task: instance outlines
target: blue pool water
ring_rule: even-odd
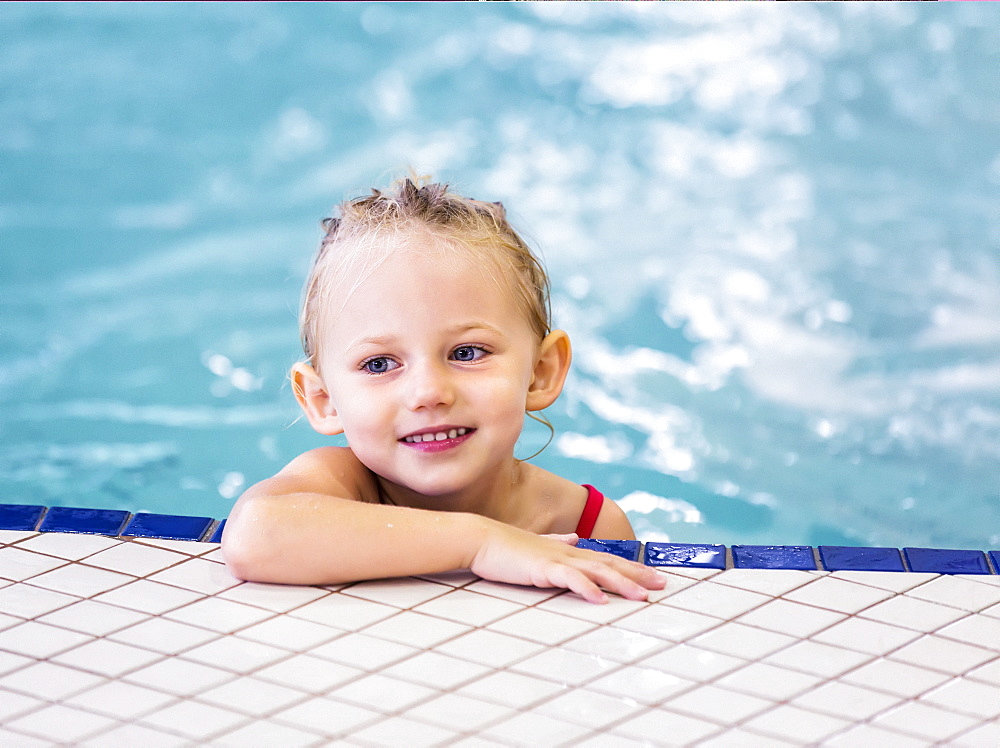
[[[484,199],[501,200],[544,255],[554,280],[557,319],[576,342],[576,364],[566,392],[550,414],[559,435],[537,462],[622,500],[642,539],[714,543],[844,544],[988,548],[1000,545],[1000,71],[997,57],[1000,8],[989,4],[712,5],[546,4],[261,4],[3,4],[0,19],[0,501],[225,517],[240,490],[322,441],[300,420],[283,376],[298,354],[295,317],[300,285],[330,205],[414,168]],[[546,434],[529,426],[521,449],[534,452]]]

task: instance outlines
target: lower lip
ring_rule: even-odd
[[[399,442],[404,446],[426,454],[446,451],[458,447],[472,436],[476,431],[472,430],[463,435],[438,441],[409,442],[403,441]]]

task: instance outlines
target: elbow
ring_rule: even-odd
[[[274,559],[268,559],[270,545],[256,530],[261,526],[252,508],[243,506],[233,512],[227,520],[222,539],[221,547],[223,559],[230,573],[241,581],[255,582],[273,581],[267,577],[274,572]]]

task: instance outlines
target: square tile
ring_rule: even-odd
[[[476,629],[435,647],[435,651],[443,654],[495,668],[503,668],[544,650],[544,645],[504,634],[482,629]]]
[[[966,615],[964,611],[929,602],[904,595],[900,595],[866,609],[858,614],[862,618],[880,621],[888,624],[926,633],[933,631]]]
[[[169,551],[135,543],[121,543],[113,547],[90,556],[84,561],[88,565],[141,577],[167,568],[189,558],[189,557]]]
[[[253,677],[305,692],[316,694],[326,692],[360,676],[363,672],[356,668],[337,663],[307,654],[300,654],[263,668],[256,672]]]
[[[632,631],[605,626],[591,631],[565,643],[562,648],[621,663],[631,663],[644,658],[671,645],[659,638]]]
[[[836,682],[822,685],[816,689],[795,698],[791,703],[795,706],[832,715],[850,721],[866,720],[900,702],[899,697],[849,684]]]
[[[913,548],[909,547],[903,549],[903,554],[911,570],[918,573],[925,572],[947,574],[991,574],[985,554],[981,551],[973,550],[959,550],[931,548]]]
[[[499,671],[464,685],[461,690],[462,695],[481,699],[520,710],[531,708],[538,702],[564,690],[565,687],[553,682],[507,671]]]
[[[624,667],[592,681],[586,685],[586,689],[614,696],[625,694],[630,698],[640,703],[650,705],[657,704],[683,691],[690,689],[696,685],[690,680],[649,667],[634,665]]]
[[[4,651],[0,651],[0,676],[12,672],[35,662],[35,658]],[[0,714],[1,719],[3,714]]]
[[[977,719],[926,704],[915,702],[908,702],[875,718],[872,723],[877,726],[891,729],[933,742],[947,740],[952,736],[969,729],[978,723]]]
[[[601,729],[612,723],[625,719],[639,712],[643,707],[632,698],[620,695],[614,696],[584,689],[574,689],[558,696],[536,708],[537,712],[550,717],[594,729]]]
[[[958,575],[948,575],[938,577],[909,592],[906,596],[932,602],[951,606],[976,613],[1000,602],[1000,586],[983,584]]]
[[[95,601],[109,604],[154,615],[159,615],[205,597],[199,593],[141,579],[94,597]]]
[[[926,635],[890,654],[892,659],[921,667],[930,668],[955,675],[959,675],[997,657],[996,649],[991,650],[954,641],[933,635]]]
[[[52,591],[76,595],[80,597],[91,597],[134,581],[134,577],[122,574],[75,564],[70,564],[34,577],[30,580],[33,586],[41,587]]]
[[[341,593],[330,594],[290,611],[289,615],[344,630],[360,630],[376,622],[384,620],[398,613],[398,608],[340,594]]]
[[[976,667],[966,672],[965,676],[982,682],[989,683],[1000,686],[1000,659],[996,659],[981,666]]]
[[[951,678],[947,674],[887,659],[877,659],[843,676],[842,681],[893,694],[905,698],[914,698]]]
[[[757,659],[763,658],[796,642],[794,637],[736,623],[731,623],[727,625],[700,635],[690,641],[694,646],[738,657]]]
[[[47,507],[36,505],[14,504],[0,504],[0,529],[10,531],[32,531],[36,528]]]
[[[22,581],[67,564],[66,560],[22,549],[16,546],[0,547],[0,577],[14,581]]]
[[[668,607],[663,604],[656,604],[644,608],[611,624],[612,628],[619,628],[637,632],[669,642],[680,642],[706,631],[723,625],[723,620],[694,612]]]
[[[829,678],[834,678],[872,659],[871,655],[807,640],[796,643],[763,659],[767,663]]]
[[[784,595],[785,599],[847,614],[854,614],[871,606],[893,597],[893,592],[852,582],[838,577],[828,576],[814,580],[811,584],[800,587]]]
[[[646,746],[651,736],[668,736],[674,745],[678,746],[692,744],[719,731],[719,725],[716,723],[667,711],[662,709],[655,709],[644,712],[613,727],[612,735],[622,735],[642,741]],[[612,745],[616,743],[608,741]]]
[[[142,718],[141,723],[152,727],[174,731],[199,742],[207,742],[210,735],[235,727],[246,720],[244,715],[214,706],[189,700],[174,704],[148,714]]]
[[[216,668],[175,658],[168,658],[123,676],[127,682],[187,697],[234,679],[234,674]]]
[[[52,701],[60,700],[101,683],[104,679],[96,675],[48,662],[40,662],[6,675],[0,681],[0,687],[5,691],[10,690]]]
[[[748,665],[746,660],[684,644],[682,644],[659,652],[643,660],[643,665],[701,683],[713,681],[722,675]]]
[[[850,722],[833,716],[820,714],[789,705],[783,705],[749,719],[743,726],[746,729],[768,735],[773,735],[792,742],[809,745],[820,743],[835,733],[849,726]]]
[[[176,565],[150,576],[150,580],[198,592],[209,595],[213,595],[243,583],[231,575],[225,566],[200,558],[191,558],[180,564]]]
[[[449,693],[408,709],[407,715],[415,719],[448,728],[458,727],[467,732],[475,732],[485,725],[511,715],[513,711],[508,707],[455,693]]]
[[[447,640],[458,636],[470,630],[468,626],[410,611],[401,611],[394,616],[370,625],[364,630],[368,635],[385,639],[420,649],[432,648]]]
[[[106,682],[82,692],[66,700],[67,704],[76,706],[122,720],[131,720],[141,715],[160,708],[176,700],[176,697],[162,692],[118,680]]]
[[[534,655],[510,667],[512,671],[547,679],[566,685],[576,686],[599,677],[619,668],[620,664],[612,660],[603,658],[599,656],[572,651],[564,648],[551,648]]]
[[[281,748],[296,748],[316,745],[319,738],[317,733],[307,731],[261,719],[222,735],[216,736],[213,740],[214,745],[236,748],[244,748],[248,746],[281,746]]]
[[[311,648],[309,654],[353,667],[366,672],[371,672],[416,654],[420,650],[410,646],[372,637],[362,633],[349,633],[325,644]],[[444,651],[439,646],[437,651]]]
[[[737,622],[801,638],[806,638],[829,627],[845,618],[845,614],[781,599],[776,599],[739,617]]]
[[[121,533],[122,536],[141,537],[195,541],[200,540],[214,520],[212,518],[146,513],[137,513]]]
[[[589,731],[586,727],[546,716],[542,714],[532,712],[515,715],[484,730],[483,735],[509,744],[522,745],[553,745],[557,743],[571,743],[577,738],[581,737]]]
[[[163,659],[159,653],[104,639],[97,639],[52,658],[53,662],[67,665],[116,679],[127,672]]]
[[[395,678],[402,679],[443,690],[451,690],[488,672],[490,669],[482,665],[431,651],[421,653],[383,669],[382,674]]]
[[[302,691],[250,677],[241,677],[198,694],[198,700],[257,718],[273,711],[307,699],[308,697]]]
[[[494,582],[481,579],[465,587],[470,591],[502,598],[526,606],[531,606],[558,595],[564,594],[564,590],[532,587]]]
[[[317,697],[276,713],[270,719],[275,722],[314,731],[328,738],[332,738],[344,735],[361,726],[383,717],[380,713],[359,706],[342,703],[326,698]]]
[[[207,597],[195,601],[188,605],[171,610],[163,614],[165,618],[205,628],[221,633],[230,633],[274,617],[273,613],[259,608],[234,602],[218,597]]]
[[[919,586],[938,577],[938,575],[929,573],[916,573],[910,572],[903,574],[892,572],[874,572],[838,571],[829,575],[833,578],[873,587],[896,593],[902,593]]]
[[[46,659],[58,653],[91,640],[91,636],[37,622],[30,621],[0,631],[0,649],[38,659]]]
[[[279,615],[241,630],[238,635],[241,638],[297,652],[309,651],[316,647],[344,634],[344,631],[302,619]]]
[[[135,625],[117,632],[109,636],[109,640],[139,647],[165,655],[174,655],[217,638],[218,634],[208,630],[163,618],[151,618]]]
[[[79,709],[62,705],[53,705],[12,720],[8,724],[11,728],[62,744],[74,744],[89,735],[117,724],[116,720]]]
[[[356,597],[402,609],[409,609],[451,591],[448,586],[417,579],[406,577],[361,582],[344,588],[340,594]]]
[[[777,667],[764,663],[756,662],[748,665],[716,680],[716,684],[730,690],[738,691],[778,702],[783,702],[814,687],[823,681],[819,676]]]
[[[861,571],[905,572],[900,550],[894,548],[872,547],[820,546],[818,550],[823,566],[830,571],[856,570]]]
[[[881,748],[926,748],[927,744],[925,741],[893,731],[881,728],[868,724],[862,724],[843,732],[839,733],[823,743],[835,748],[856,748],[860,746],[877,746]]]
[[[773,702],[749,694],[732,691],[712,685],[701,685],[694,689],[671,699],[664,707],[672,711],[682,712],[700,718],[728,725],[743,721],[773,706]]]
[[[41,699],[12,692],[4,691],[3,698],[0,702],[0,719],[5,723],[16,716],[26,714],[31,711],[35,711],[47,705],[47,703]],[[13,739],[19,737],[24,734],[14,736],[6,734],[0,725],[0,744],[6,745],[3,739],[8,738],[12,745],[19,745]]]
[[[260,643],[229,636],[215,639],[204,644],[188,650],[181,655],[185,660],[193,661],[242,674],[248,674],[258,669],[275,663],[290,656],[287,650]]]
[[[347,702],[370,708],[375,708],[382,712],[388,713],[404,711],[415,704],[427,700],[438,693],[437,689],[380,674],[371,674],[349,682],[326,694],[328,698],[341,702]]]
[[[446,744],[457,735],[454,731],[420,722],[416,722],[403,716],[396,716],[380,720],[350,733],[350,740],[370,745],[404,745],[419,748]]]
[[[483,626],[518,611],[523,610],[523,606],[503,599],[468,591],[463,589],[459,589],[435,597],[429,601],[415,606],[414,611],[472,626]]]
[[[723,586],[707,581],[676,593],[662,604],[727,620],[734,618],[771,600],[769,596],[732,587]]]
[[[920,701],[963,714],[984,719],[1000,719],[1000,692],[996,687],[964,678],[955,678],[922,696]]]
[[[83,600],[40,617],[36,620],[77,631],[94,636],[103,636],[148,619],[148,614],[90,600]]]
[[[107,746],[142,746],[142,748],[175,748],[188,742],[173,732],[167,732],[135,723],[129,723],[94,735],[79,744],[86,748],[107,748]]]
[[[628,600],[612,593],[605,604],[593,604],[574,594],[566,594],[550,598],[536,605],[535,609],[572,617],[596,624],[605,624],[616,620],[646,607],[647,602]]]
[[[113,536],[118,536],[130,514],[125,511],[56,506],[49,509],[39,528],[41,532],[80,533]]]
[[[318,587],[290,585],[266,584],[248,582],[229,589],[219,595],[220,598],[237,602],[250,604],[277,613],[284,613],[326,597],[330,594],[328,590]]]
[[[813,636],[815,641],[846,649],[850,649],[874,655],[884,655],[918,638],[920,633],[912,630],[859,618],[850,618]]]
[[[528,608],[491,624],[486,628],[490,630],[515,636],[551,646],[562,644],[569,639],[595,628],[595,624],[586,621],[533,608]]]
[[[734,545],[730,548],[733,559],[734,568],[779,569],[806,570],[816,569],[813,548],[806,546],[776,546]]]
[[[814,581],[819,578],[815,572],[796,570],[777,570],[737,569],[733,568],[720,573],[712,578],[713,582],[776,597]]]
[[[644,560],[645,565],[658,567],[669,566],[667,567],[679,566],[700,568],[725,569],[726,563],[726,554],[725,547],[721,545],[691,544],[656,542],[647,542],[645,547]]]
[[[16,584],[0,589],[0,610],[17,617],[28,619],[43,615],[67,606],[80,600],[76,597],[24,584]]]

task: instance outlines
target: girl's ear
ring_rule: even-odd
[[[539,352],[527,394],[526,410],[531,411],[541,410],[552,404],[562,391],[572,358],[571,346],[568,334],[561,330],[554,330],[547,335],[540,345]]]
[[[344,432],[330,393],[322,379],[312,366],[302,363],[293,365],[290,375],[294,395],[314,430],[321,434],[332,436]]]

